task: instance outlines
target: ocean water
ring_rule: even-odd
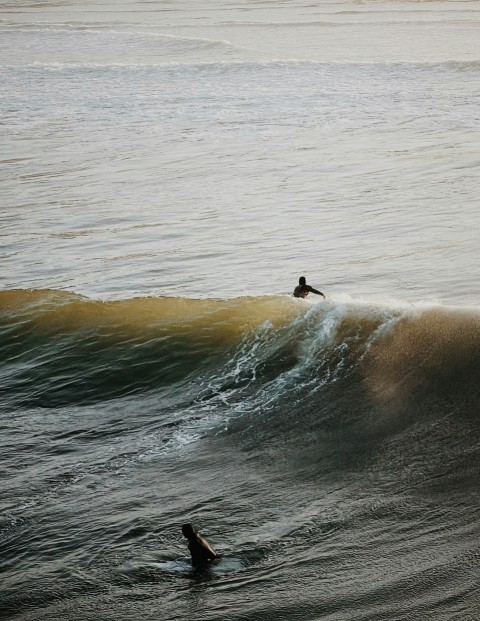
[[[22,621],[80,620],[337,621],[476,621],[479,617],[480,504],[479,500],[480,230],[480,9],[477,2],[265,1],[0,0],[0,258],[0,618]],[[194,522],[222,557],[205,571],[193,571],[180,527]],[[327,297],[298,300],[290,296],[301,274]]]

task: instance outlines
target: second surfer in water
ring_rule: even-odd
[[[192,524],[184,524],[182,527],[183,536],[188,539],[188,548],[191,555],[192,565],[196,568],[204,567],[210,562],[218,557],[217,553],[216,553],[207,541],[196,529]]]
[[[320,295],[325,299],[325,295],[321,292],[306,284],[306,278],[303,276],[299,278],[299,284],[294,288],[293,296],[297,298],[307,298],[309,291],[315,294]]]

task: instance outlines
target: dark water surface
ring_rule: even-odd
[[[327,302],[316,305],[283,297],[229,300],[142,299],[102,303],[59,292],[10,292],[2,294],[2,387],[2,590],[0,598],[3,618],[23,619],[113,618],[212,619],[474,619],[478,606],[478,477],[479,469],[478,382],[480,315],[474,310],[421,307],[396,308]],[[194,521],[223,555],[221,561],[206,572],[192,572],[179,527],[186,521]]]

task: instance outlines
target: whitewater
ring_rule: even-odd
[[[476,2],[284,1],[88,0],[0,0],[0,257],[0,618],[22,621],[114,619],[306,621],[474,621],[478,620],[480,427],[478,418],[480,346],[479,244],[480,10]],[[180,526],[192,521],[220,554],[220,561],[199,572],[192,569]],[[291,294],[301,275],[327,296],[296,300]]]

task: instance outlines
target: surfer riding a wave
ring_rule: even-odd
[[[299,278],[299,284],[294,288],[293,296],[297,298],[307,298],[309,291],[315,294],[320,295],[325,299],[325,295],[321,292],[306,284],[306,278],[303,276]]]

